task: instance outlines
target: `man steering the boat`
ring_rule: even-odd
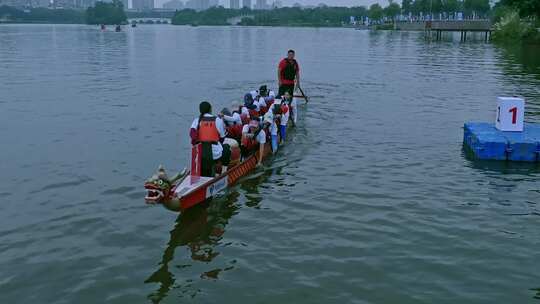
[[[200,116],[194,120],[191,126],[190,133],[191,141],[193,145],[202,144],[201,176],[213,177],[217,170],[219,174],[225,172],[230,161],[231,152],[228,144],[221,145],[226,136],[223,119],[215,116],[211,114],[212,110],[211,103],[204,101],[199,104]],[[218,167],[216,171],[214,164]]]
[[[278,79],[279,87],[278,96],[281,97],[285,92],[289,92],[292,96],[294,94],[295,84],[300,87],[300,68],[298,63],[295,59],[295,51],[291,49],[287,52],[287,57],[281,60],[278,66]]]

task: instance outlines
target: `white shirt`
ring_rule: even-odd
[[[264,97],[260,97],[258,101],[258,107],[260,111],[260,108],[261,106],[266,107],[266,102]]]
[[[212,149],[213,159],[215,160],[220,159],[222,155],[223,149],[220,142],[217,143],[212,145]],[[225,137],[225,132],[224,123],[222,119],[218,117],[217,117],[215,122],[216,126],[216,127],[221,138]],[[198,128],[199,122],[199,117],[195,118],[191,126],[191,128],[196,129]],[[204,114],[205,117],[213,117],[213,115],[209,114]]]
[[[281,120],[280,123],[281,126],[287,126],[288,121],[290,116],[290,109],[287,105],[285,106],[289,109],[286,113],[282,114]]]
[[[258,100],[254,100],[253,104],[256,108],[255,109],[258,113],[260,110],[260,104]]]
[[[278,129],[276,124],[274,115],[272,111],[273,103],[270,107],[270,108],[266,114],[264,116],[264,122],[270,123],[270,127],[269,127],[271,136],[272,135],[277,135]]]
[[[244,106],[241,108],[241,114],[246,114],[248,118],[250,117],[249,110],[249,109]]]
[[[234,112],[231,116],[224,115],[223,118],[224,120],[233,125],[240,124],[242,124],[241,117],[239,113]]]
[[[266,134],[264,130],[261,130],[255,139],[257,142],[261,144],[265,144],[266,142]],[[249,133],[249,124],[248,126],[247,124],[243,126],[242,133],[245,134]]]

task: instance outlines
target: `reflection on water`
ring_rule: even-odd
[[[521,69],[523,74],[533,75],[539,79],[540,79],[540,45],[528,45],[512,44],[510,45],[497,45],[504,55],[507,59],[509,64],[513,63],[517,63],[521,65]]]
[[[468,146],[464,145],[462,153],[467,160],[467,166],[485,172],[499,173],[504,175],[511,174],[524,175],[528,175],[533,176],[540,173],[540,163],[518,162],[502,161],[486,160],[482,160],[476,159],[473,153]]]
[[[231,217],[237,209],[234,203],[235,199],[234,195],[228,195],[229,204],[214,204],[210,203],[198,205],[179,215],[174,228],[170,233],[170,239],[164,252],[160,264],[160,268],[144,281],[147,283],[155,283],[159,284],[159,289],[148,296],[155,303],[159,303],[168,293],[173,288],[180,288],[188,292],[193,292],[189,289],[191,280],[175,284],[175,276],[170,268],[170,263],[174,258],[174,254],[178,247],[186,246],[191,253],[191,260],[201,262],[211,262],[219,253],[214,251],[214,247],[221,239],[226,225]],[[205,276],[216,278],[221,269],[214,269],[201,274],[201,277]],[[175,266],[179,269],[191,266],[191,263]]]
[[[540,45],[527,45],[513,44],[511,45],[496,45],[499,52],[504,59],[501,64],[505,73],[504,79],[512,84],[513,90],[504,92],[509,95],[517,95],[526,97],[526,120],[532,122],[540,122],[540,86],[536,85],[540,78]],[[522,84],[526,83],[532,84],[530,86]]]
[[[175,266],[180,275],[182,269],[192,266],[192,262],[197,262],[207,264],[211,262],[220,254],[216,248],[222,239],[226,226],[231,218],[239,211],[238,201],[239,193],[235,187],[229,189],[226,195],[218,197],[195,206],[181,213],[176,220],[174,229],[170,233],[170,238],[159,265],[161,267],[146,279],[144,283],[159,283],[159,288],[147,297],[154,303],[158,303],[167,296],[171,289],[181,289],[183,294],[193,297],[200,291],[192,286],[193,279],[186,279],[178,283],[175,277],[175,269],[170,269],[170,264],[174,259],[176,251],[181,247],[189,248],[191,262]],[[240,180],[239,188],[245,191],[246,207],[256,207],[262,199],[258,191],[259,185],[268,179],[271,174],[279,174],[279,169],[269,169],[257,172]],[[199,277],[203,279],[218,279],[219,273],[234,269],[235,260],[231,261],[228,266],[203,271]]]

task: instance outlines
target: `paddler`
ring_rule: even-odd
[[[223,108],[219,115],[224,121],[226,126],[238,125],[242,125],[242,120],[240,112],[239,114],[238,108],[237,108],[231,112],[228,108]]]
[[[268,96],[269,92],[266,85],[262,85],[257,92],[258,94],[256,99],[257,99],[259,110],[260,114],[263,115],[267,112],[269,107],[268,106],[266,100],[266,99]]]
[[[275,104],[280,104],[281,108],[282,114],[280,121],[279,129],[280,137],[280,142],[282,142],[286,139],[286,135],[287,125],[289,120],[290,114],[290,108],[288,104],[284,99],[280,100],[276,100]],[[290,94],[289,96],[287,92],[285,95],[286,98],[290,97]]]
[[[287,105],[288,109],[287,120],[286,122],[288,122],[290,116],[292,123],[293,128],[296,125],[298,109],[297,108],[297,104],[295,99],[288,93],[290,92],[285,92],[285,93],[282,98],[282,103]]]
[[[271,141],[272,153],[276,153],[278,149],[279,140],[278,139],[278,125],[280,124],[281,114],[282,114],[281,105],[275,103],[271,105],[270,110],[264,115],[263,124],[263,128],[268,128],[271,136]]]
[[[281,60],[278,66],[278,77],[279,89],[278,96],[283,96],[284,92],[288,92],[292,95],[294,94],[295,84],[295,80],[297,86],[300,86],[300,68],[298,63],[295,59],[295,51],[291,49],[287,52],[287,57]]]
[[[218,117],[223,119],[225,126],[227,137],[237,140],[235,141],[240,141],[242,132],[242,119],[240,113],[236,111],[231,112],[228,108],[224,108],[218,115]]]
[[[247,108],[250,116],[250,118],[255,118],[259,116],[259,112],[258,102],[255,102],[254,98],[257,97],[253,95],[253,91],[244,95],[244,107]]]
[[[258,165],[262,164],[262,158],[266,141],[266,135],[265,131],[261,127],[259,121],[253,118],[249,123],[243,126],[242,133],[241,146],[242,156],[246,157],[255,149],[258,144],[259,148],[259,154]]]
[[[202,101],[199,106],[200,112],[200,116],[194,120],[191,126],[190,135],[193,145],[200,143],[202,144],[202,155],[201,174],[202,176],[213,177],[216,170],[213,164],[217,164],[221,169],[219,173],[225,172],[229,163],[231,154],[229,145],[222,145],[222,143],[225,138],[226,133],[225,132],[223,120],[211,114],[212,110],[210,102]]]

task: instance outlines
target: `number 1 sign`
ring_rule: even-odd
[[[497,97],[497,105],[496,128],[502,131],[516,131],[520,132],[523,131],[524,111],[525,102],[524,99],[516,97]]]

